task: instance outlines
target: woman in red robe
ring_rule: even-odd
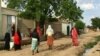
[[[42,33],[39,25],[38,24],[36,30],[37,28],[37,32],[40,38],[42,35]]]
[[[71,35],[73,44],[73,46],[78,46],[79,45],[78,40],[78,33],[76,28],[74,26],[71,31]]]
[[[14,40],[14,49],[17,50],[21,49],[21,36],[19,30],[16,32],[15,31]]]

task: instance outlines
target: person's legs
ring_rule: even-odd
[[[77,39],[75,37],[73,40],[72,38],[73,44],[73,46],[78,46],[79,44]]]
[[[35,49],[37,53],[39,53],[38,49],[39,45],[39,42],[37,42],[36,47]]]
[[[37,46],[33,51],[32,49],[32,55],[34,55],[35,51],[38,53],[39,53],[38,48]]]
[[[52,46],[51,44],[49,49],[52,50]]]
[[[34,50],[32,50],[32,55],[34,55]]]
[[[47,41],[48,48],[49,50],[52,49],[53,39],[51,36],[48,36]]]
[[[16,49],[16,44],[14,44],[14,49],[16,52],[17,47]]]
[[[19,45],[15,44],[14,47],[15,51],[19,49]]]
[[[20,45],[18,45],[17,49],[20,50]]]
[[[51,44],[50,46],[49,44],[48,49],[51,50],[52,48]]]
[[[19,48],[21,51],[21,45],[20,43]]]
[[[37,46],[36,50],[38,54],[39,53],[38,48]]]
[[[9,42],[6,42],[4,48],[5,50],[9,50],[10,48]]]
[[[32,47],[32,55],[34,55],[36,49],[37,53],[38,52],[38,48],[37,43],[38,43],[36,39],[34,43],[34,40],[32,40],[32,45],[31,43]]]

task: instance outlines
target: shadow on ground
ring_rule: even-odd
[[[57,51],[63,50],[70,47],[72,45],[70,44],[62,44],[58,46],[56,46],[55,45],[54,50],[59,50]]]
[[[61,44],[58,46],[54,46],[52,50],[59,50],[57,51],[63,50],[70,47],[72,45],[70,44]],[[48,51],[50,49],[47,48],[45,49],[40,50],[40,52]]]

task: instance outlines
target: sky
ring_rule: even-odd
[[[1,0],[1,6],[3,7],[7,7],[6,4],[6,0]],[[3,2],[2,3],[2,1],[3,1]]]
[[[83,17],[83,22],[87,24],[85,25],[91,25],[91,18],[98,17],[100,17],[100,0],[75,0],[77,1],[77,5],[84,11],[82,15]],[[5,3],[2,3],[1,3],[3,7],[6,7]],[[5,2],[5,0],[3,1]]]
[[[100,17],[100,0],[75,0],[77,1],[77,5],[84,11],[82,15],[84,18],[83,17],[83,22],[87,24],[85,25],[91,25],[91,18],[98,17]]]

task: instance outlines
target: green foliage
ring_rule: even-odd
[[[22,0],[8,0],[8,2],[9,2],[7,6],[8,8],[12,8],[15,9],[15,7],[19,6],[21,1]]]
[[[30,0],[26,3],[28,4],[25,6],[25,11],[21,12],[20,17],[24,17],[26,20],[26,18],[31,19],[41,19],[39,18],[40,16],[40,1],[38,0]]]
[[[55,6],[54,9],[56,14],[56,16],[60,16],[59,15],[64,18],[67,19],[75,21],[81,18],[84,18],[82,16],[82,12],[83,12],[80,8],[79,6],[78,8],[76,1],[72,0],[56,0],[56,2],[52,5]],[[57,5],[55,5],[55,4],[56,4]]]
[[[93,47],[95,45],[100,41],[100,36],[96,36],[95,39],[95,41],[89,43],[83,46],[85,46],[85,49],[89,49]]]
[[[23,10],[25,8],[26,2],[29,0],[7,0],[8,4],[7,7],[10,8],[14,9]]]
[[[84,23],[80,20],[79,20],[75,22],[76,24],[75,23],[76,28],[80,29],[84,29],[85,25],[85,23]]]
[[[96,42],[99,42],[100,40],[100,36],[96,36],[95,39],[96,37]]]
[[[51,0],[30,0],[26,3],[28,4],[25,6],[25,11],[24,12],[20,12],[22,13],[18,16],[22,17],[35,20],[37,21],[41,21],[42,19],[42,21],[48,19],[48,20],[52,18],[51,13],[52,12],[52,8],[51,10],[50,7]],[[52,19],[52,20],[53,20],[54,19]]]
[[[91,42],[86,45],[84,45],[85,47],[85,49],[89,49],[93,47],[93,46],[97,44],[97,42],[93,42],[91,43]]]
[[[100,29],[100,18],[98,17],[93,18],[91,19],[92,23],[92,26],[95,28],[99,27]]]
[[[81,18],[82,18],[82,12],[83,12],[80,8],[79,6],[78,8],[76,1],[72,0],[8,0],[9,4],[8,2],[8,7],[11,8],[25,9],[23,10],[25,11],[21,11],[21,12],[18,16],[22,17],[26,19],[27,18],[28,19],[32,19],[38,21],[44,20],[45,23],[45,20],[52,21],[56,21],[56,18],[53,18],[53,15],[52,15],[54,11],[55,15],[56,16],[60,16],[64,18],[65,19],[69,19],[73,21],[77,20]]]

